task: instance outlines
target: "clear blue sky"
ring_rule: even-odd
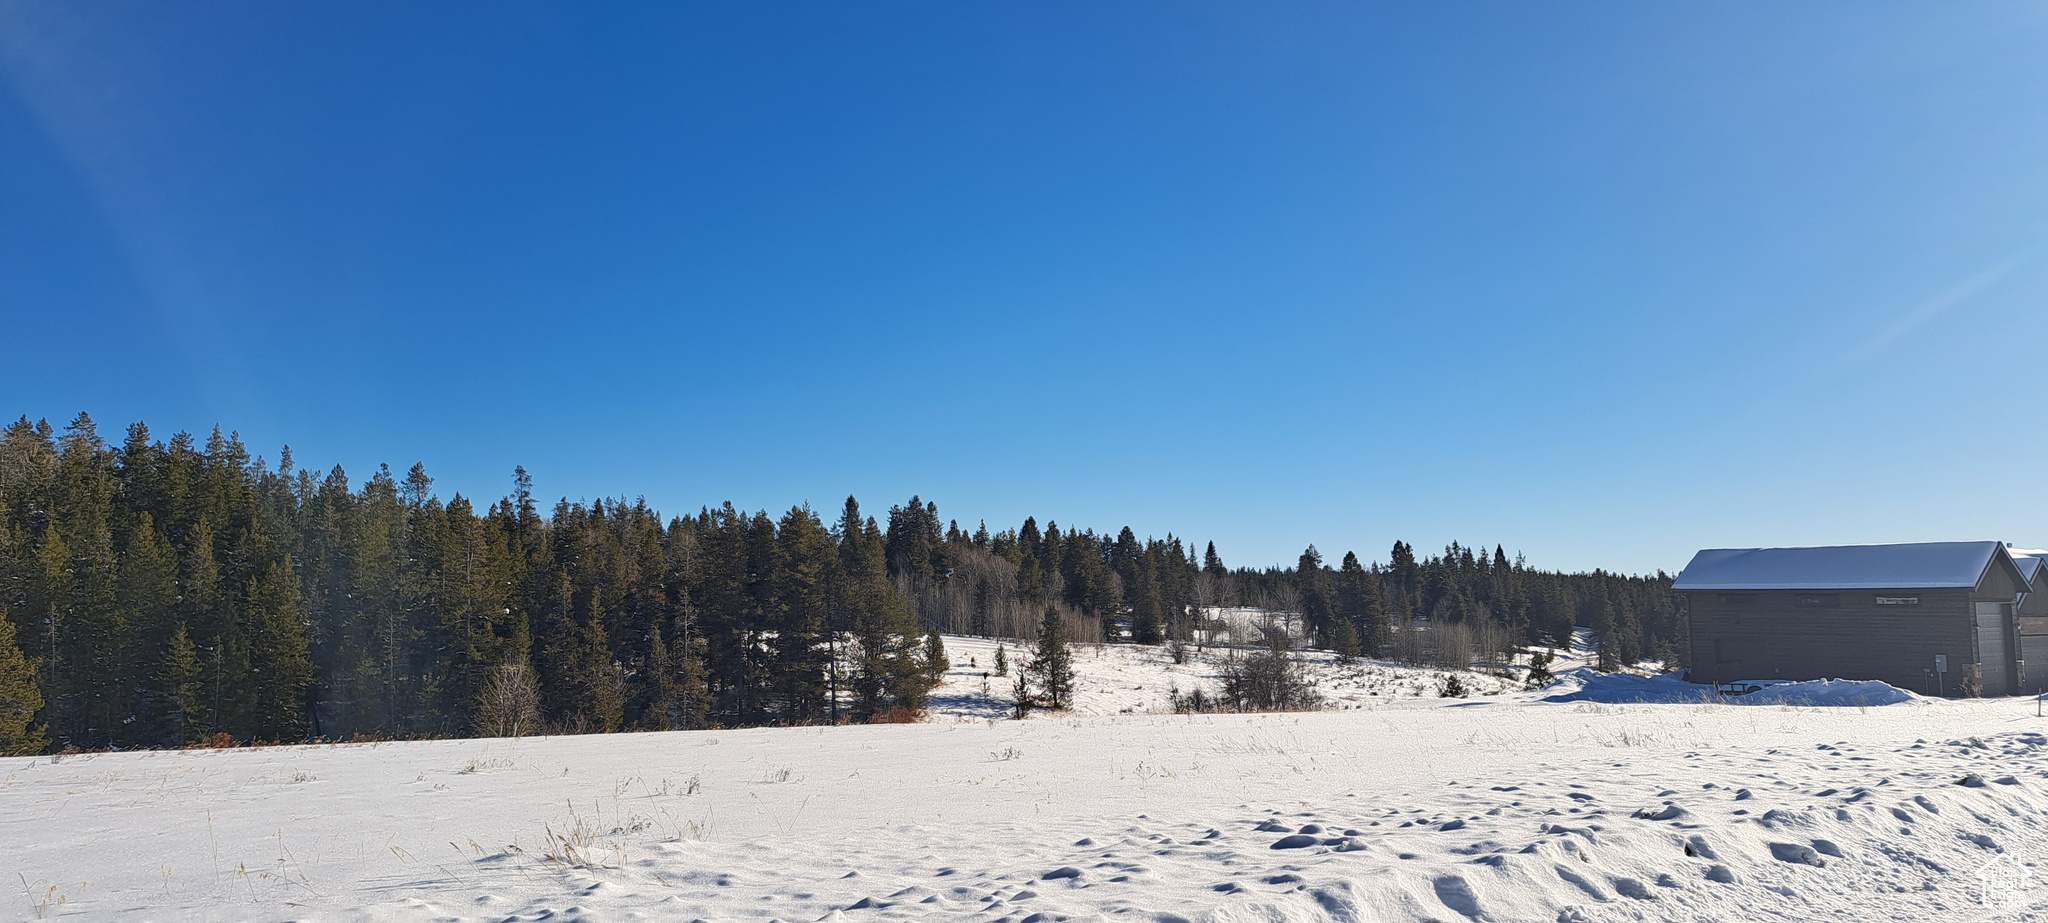
[[[523,463],[546,498],[641,495],[670,513],[729,499],[747,508],[832,507],[852,492],[877,511],[918,492],[964,523],[1039,520],[1215,541],[1232,565],[1290,562],[1305,543],[1383,560],[1390,543],[1498,542],[1546,567],[1676,571],[1699,546],[1989,538],[2048,543],[2041,475],[2048,450],[2048,7],[2028,4],[1285,4],[1224,3],[246,4],[0,3],[0,411],[63,422],[87,409],[111,436],[141,418],[163,435],[225,424],[270,458],[288,442],[303,465],[427,465],[442,492],[497,498]]]

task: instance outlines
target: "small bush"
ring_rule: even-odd
[[[1013,690],[1013,717],[1020,720],[1026,718],[1034,706],[1028,679],[1024,673],[1019,672],[1015,679]]]
[[[480,692],[474,717],[475,731],[479,736],[516,738],[541,730],[540,700],[537,680],[531,667],[523,662],[513,662],[499,666],[493,671]]]
[[[1286,711],[1313,710],[1321,705],[1321,696],[1300,664],[1281,651],[1260,651],[1226,665],[1223,672],[1222,699],[1229,708],[1238,711]]]
[[[1222,711],[1222,703],[1199,687],[1183,695],[1176,687],[1169,690],[1169,701],[1173,712],[1177,714],[1204,714]]]

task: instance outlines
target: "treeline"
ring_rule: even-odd
[[[940,671],[924,655],[927,631],[1032,637],[1051,615],[1075,641],[1211,640],[1216,606],[1262,606],[1302,613],[1312,642],[1348,653],[1403,654],[1417,637],[1450,637],[1450,626],[1492,626],[1494,649],[1567,638],[1573,625],[1594,626],[1619,663],[1678,649],[1666,578],[1547,574],[1458,547],[1420,562],[1399,543],[1390,564],[1325,566],[1311,548],[1296,569],[1227,570],[1211,542],[1200,556],[1174,535],[1159,540],[1027,521],[1014,530],[964,529],[919,497],[871,517],[851,498],[827,520],[802,505],[776,516],[724,506],[666,519],[640,501],[556,502],[544,515],[521,468],[509,494],[481,508],[461,494],[442,501],[421,465],[401,477],[384,468],[357,485],[338,466],[323,475],[295,468],[288,448],[272,466],[217,429],[201,444],[187,433],[160,442],[139,422],[112,446],[83,413],[63,431],[22,418],[0,436],[0,753],[54,747],[154,747],[217,739],[278,741],[553,731],[586,732],[913,718]]]
[[[1219,605],[1298,613],[1318,646],[1344,654],[1363,654],[1457,669],[1488,660],[1503,663],[1524,647],[1566,647],[1576,627],[1589,629],[1600,669],[1612,670],[1647,660],[1679,665],[1685,654],[1685,627],[1671,593],[1671,576],[1626,576],[1599,571],[1571,574],[1529,569],[1519,554],[1511,561],[1499,545],[1490,553],[1453,543],[1439,555],[1418,559],[1411,545],[1396,541],[1387,564],[1364,565],[1349,551],[1334,568],[1310,545],[1291,569],[1239,570],[1220,583]],[[1210,570],[1222,574],[1219,561]]]

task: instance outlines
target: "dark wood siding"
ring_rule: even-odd
[[[1935,654],[1946,654],[1951,662],[1944,689],[1952,694],[1975,655],[1973,603],[1982,597],[1966,589],[1903,588],[1878,590],[1744,591],[1689,591],[1687,597],[1692,649],[1692,678],[1701,682],[1725,682],[1747,679],[1873,679],[1929,695],[1937,692],[1932,670]],[[1918,598],[1918,605],[1878,605],[1879,598]]]
[[[2038,570],[2030,588],[2028,597],[2019,608],[2017,615],[2022,619],[2048,620],[2048,565]]]
[[[2016,630],[2019,637],[2017,650],[2022,661],[2022,682],[2017,694],[2040,694],[2048,685],[2048,565],[2037,570],[2028,595],[2017,611]]]

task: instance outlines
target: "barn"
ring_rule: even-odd
[[[1748,680],[1873,679],[1927,694],[2001,696],[2022,693],[2026,667],[2020,662],[2022,614],[2048,603],[2034,594],[2030,576],[2002,542],[1911,543],[1783,548],[1711,549],[1699,551],[1674,582],[1690,621],[1691,679],[1708,684]]]

